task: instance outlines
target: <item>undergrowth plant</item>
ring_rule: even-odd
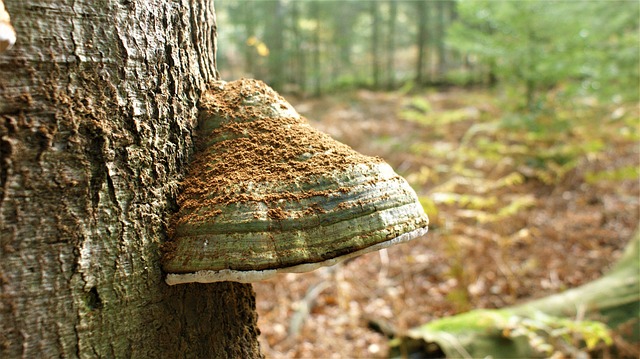
[[[432,227],[439,228],[449,260],[449,277],[455,280],[456,286],[448,296],[460,311],[471,309],[474,295],[468,289],[485,269],[480,264],[469,263],[464,259],[478,253],[493,257],[489,260],[508,260],[510,247],[531,237],[531,232],[527,230],[527,214],[543,200],[530,192],[531,184],[551,189],[567,181],[583,182],[589,185],[602,181],[631,179],[640,177],[638,167],[631,164],[600,171],[578,171],[579,166],[599,160],[614,141],[638,142],[637,111],[630,106],[622,104],[612,105],[572,102],[570,106],[550,98],[545,107],[534,113],[524,113],[508,108],[500,110],[491,93],[486,91],[481,94],[472,94],[454,103],[442,104],[442,98],[433,99],[433,94],[415,95],[406,99],[399,114],[400,118],[419,125],[424,131],[424,138],[409,145],[409,151],[418,156],[428,157],[431,161],[406,176],[416,188],[429,188],[427,192],[420,193],[420,201],[431,219]],[[511,271],[504,263],[500,271],[507,283],[507,293],[513,293],[518,286],[518,277],[536,269],[537,263],[533,261]]]
[[[503,330],[503,335],[510,338],[525,337],[531,347],[551,358],[580,357],[589,357],[588,353],[594,351],[600,343],[610,347],[614,342],[609,328],[604,323],[597,321],[558,317],[548,315],[541,312],[537,312],[528,317],[513,315],[509,318]]]

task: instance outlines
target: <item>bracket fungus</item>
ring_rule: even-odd
[[[202,96],[200,106],[200,122],[202,137],[178,199],[180,209],[171,219],[170,239],[164,246],[163,268],[167,273],[166,282],[171,285],[182,283],[227,281],[252,282],[269,278],[280,272],[305,272],[424,235],[428,227],[428,219],[411,187],[381,159],[360,154],[349,147],[312,128],[280,95],[259,80],[242,79],[234,82],[217,81]]]

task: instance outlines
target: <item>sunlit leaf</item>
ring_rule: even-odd
[[[586,172],[585,177],[586,182],[592,184],[597,183],[603,181],[616,181],[633,180],[637,180],[640,176],[640,169],[634,165],[626,166],[614,169],[610,169],[597,172]]]
[[[265,43],[256,37],[255,36],[251,36],[246,40],[246,44],[255,48],[259,56],[265,57],[269,55],[269,49]]]

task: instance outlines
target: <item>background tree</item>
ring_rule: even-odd
[[[454,3],[450,2],[446,2],[442,0],[436,1],[436,10],[437,14],[436,21],[436,39],[437,67],[436,75],[438,81],[442,81],[445,75],[447,65],[445,41],[445,29],[448,6],[446,6],[447,3],[452,4]]]
[[[268,59],[268,82],[277,88],[282,88],[284,80],[284,71],[286,55],[284,45],[284,31],[285,19],[288,17],[285,13],[285,9],[279,0],[265,2],[267,13],[271,15],[268,16],[269,22],[266,28],[266,43],[269,48]]]
[[[373,80],[373,88],[378,89],[380,88],[380,65],[381,61],[380,50],[380,28],[381,26],[380,13],[378,9],[378,4],[371,2],[370,7],[372,21],[371,28],[371,64],[372,72],[371,76]]]
[[[625,0],[603,1],[528,1],[520,4],[509,1],[342,1],[329,0],[277,1],[280,11],[273,10],[274,1],[222,0],[219,4],[225,25],[225,50],[221,58],[232,66],[221,66],[234,78],[246,74],[265,80],[278,90],[299,89],[301,81],[314,85],[307,90],[316,94],[323,91],[381,85],[393,79],[394,87],[409,84],[420,86],[446,86],[460,84],[500,84],[520,102],[520,108],[535,107],[549,89],[562,85],[568,93],[599,93],[609,97],[622,93],[626,99],[637,97],[638,57],[637,30],[638,26],[638,2]],[[234,47],[245,48],[248,40],[253,41],[244,59],[237,62]],[[255,16],[259,13],[268,13],[274,16]],[[265,50],[271,50],[266,62]],[[248,31],[235,30],[242,27]]]
[[[396,29],[398,9],[398,5],[397,1],[388,1],[389,9],[389,15],[387,23],[387,51],[386,66],[387,84],[386,82],[387,89],[391,89],[395,88],[395,68],[396,36]]]
[[[351,70],[353,66],[354,41],[358,38],[355,32],[357,30],[354,26],[354,18],[357,18],[360,11],[360,4],[352,1],[346,1],[342,3],[340,12],[333,12],[333,16],[330,17],[332,25],[330,30],[335,35],[335,47],[332,51],[336,53],[335,59],[339,60],[332,64],[332,77],[340,82],[340,78],[344,78],[353,80]]]
[[[514,93],[522,93],[525,107],[529,109],[539,106],[545,92],[563,82],[571,80],[586,92],[601,91],[603,87],[618,89],[637,98],[638,57],[637,29],[639,24],[637,2],[622,1],[604,2],[551,2],[470,1],[458,3],[459,20],[449,30],[450,42],[456,49],[476,56]],[[622,73],[633,74],[632,76],[615,76]],[[606,94],[612,91],[600,92]]]
[[[244,21],[240,22],[244,25],[245,31],[245,35],[244,39],[246,43],[250,39],[255,39],[256,34],[255,25],[256,19],[254,15],[254,10],[255,6],[250,2],[245,2],[239,4],[242,10],[238,9],[239,13],[242,14],[240,18]],[[254,58],[257,57],[253,47],[248,44],[244,48],[244,55],[246,70],[250,74],[254,72]],[[240,43],[242,40],[240,38]]]
[[[417,84],[425,84],[428,80],[428,69],[429,67],[427,50],[427,44],[429,39],[428,34],[429,36],[427,25],[429,16],[427,3],[422,1],[416,2],[416,12],[418,15],[418,34],[416,44],[418,51],[416,66],[416,76],[415,80]]]
[[[189,2],[103,0],[96,2],[55,1],[5,1],[19,39],[13,49],[0,54],[0,358],[102,357],[127,358],[259,357],[255,307],[252,286],[232,283],[167,287],[159,265],[160,247],[165,238],[167,218],[174,207],[178,181],[187,164],[197,121],[197,102],[208,81],[216,79],[215,49],[216,24],[212,0]]]
[[[426,1],[357,1],[313,0],[278,2],[284,16],[278,16],[273,7],[274,1],[248,1],[227,0],[218,2],[226,29],[224,36],[227,50],[221,56],[223,63],[233,65],[225,70],[232,74],[242,73],[255,75],[279,90],[300,89],[299,82],[315,83],[309,92],[317,94],[324,90],[363,87],[381,88],[389,83],[397,86],[396,81],[414,81],[419,71],[425,79],[417,82],[421,85],[429,84],[427,74],[445,69],[445,31],[451,21],[449,16],[455,3],[450,1],[441,3]],[[261,43],[268,50],[268,61],[258,61],[254,58],[237,61],[234,47],[245,47],[247,39],[256,46]],[[276,83],[277,76],[273,75],[278,67],[288,83]],[[251,18],[250,26],[253,31],[236,31],[236,27],[248,27],[247,18]],[[251,16],[255,12],[265,12],[275,16],[262,17]],[[281,44],[274,40],[275,34],[289,40]],[[415,47],[416,51],[396,53],[406,47]],[[421,8],[429,17],[422,16],[416,8]],[[420,62],[414,55],[422,53]],[[416,61],[423,64],[418,70]],[[240,38],[239,33],[245,33],[245,38]],[[422,38],[418,35],[422,28]]]
[[[314,95],[319,96],[322,92],[322,76],[321,57],[322,53],[321,34],[323,30],[321,25],[322,21],[322,17],[320,4],[313,2],[311,5],[310,10],[314,17],[314,21],[313,44],[312,46],[313,50],[312,54],[313,54],[312,60],[315,73],[314,80]]]

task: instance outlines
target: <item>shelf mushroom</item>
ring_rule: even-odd
[[[345,145],[314,129],[276,92],[260,81],[248,79],[232,82],[217,82],[200,98],[200,132],[208,134],[201,138],[178,199],[180,209],[171,219],[170,239],[164,246],[163,268],[167,273],[166,282],[171,285],[182,283],[227,281],[252,282],[266,279],[282,272],[305,272],[422,236],[427,232],[428,220],[412,188],[381,159],[362,155]]]

